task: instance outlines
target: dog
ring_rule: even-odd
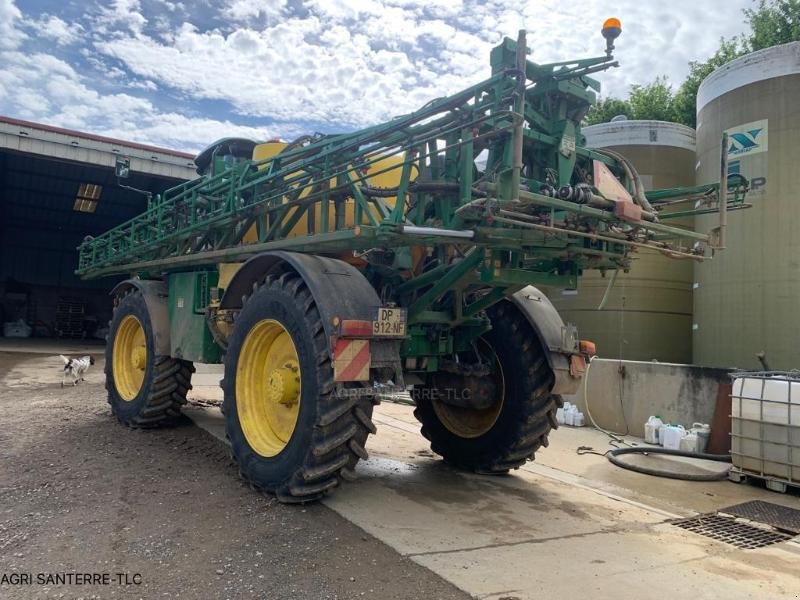
[[[79,381],[84,381],[84,375],[88,370],[90,366],[95,364],[95,360],[90,354],[79,358],[70,358],[63,355],[59,355],[64,363],[61,385],[63,389],[67,375],[70,375],[73,379],[73,386],[76,386]]]

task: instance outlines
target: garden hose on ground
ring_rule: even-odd
[[[641,473],[654,476],[693,481],[713,481],[727,479],[728,471],[712,472],[706,474],[692,473],[681,473],[668,471],[625,462],[617,457],[627,454],[658,454],[691,458],[730,463],[732,457],[728,454],[718,454],[696,453],[657,447],[633,447],[629,448],[616,448],[608,451],[606,455],[610,462],[619,467]]]

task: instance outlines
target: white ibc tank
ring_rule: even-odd
[[[731,455],[733,467],[744,473],[750,473],[769,480],[774,478],[785,483],[800,485],[800,413],[800,380],[796,374],[763,373],[759,374],[745,374],[734,379],[732,389]]]
[[[800,380],[789,380],[780,375],[768,377],[743,377],[734,379],[732,395],[732,415],[741,418],[779,424],[800,425]]]

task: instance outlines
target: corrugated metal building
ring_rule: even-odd
[[[113,169],[118,156],[129,157],[131,164],[131,178],[124,181],[126,185],[156,193],[195,176],[193,155],[0,116],[0,285],[0,323],[23,318],[39,335],[90,336],[96,324],[104,324],[110,314],[111,304],[107,294],[112,280],[82,281],[73,274],[77,261],[76,247],[86,235],[96,235],[129,219],[146,209],[146,196],[119,186]]]

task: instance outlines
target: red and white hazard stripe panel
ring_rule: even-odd
[[[334,377],[335,381],[368,381],[371,357],[370,353],[369,340],[361,339],[346,339],[338,338],[336,342],[334,353]]]

